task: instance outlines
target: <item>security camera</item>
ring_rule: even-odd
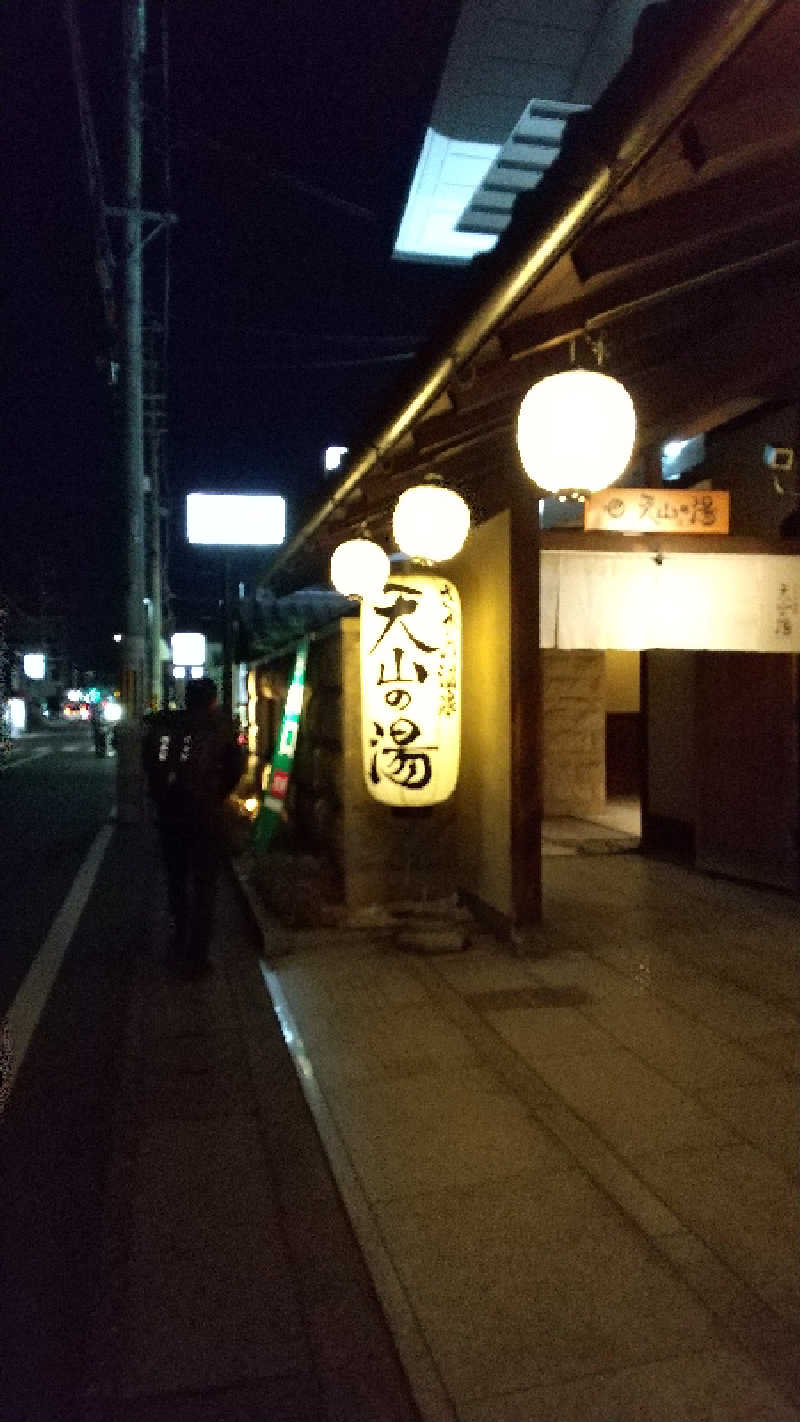
[[[787,472],[793,469],[795,454],[793,447],[776,447],[766,443],[763,452],[763,461],[766,466],[772,469]]]

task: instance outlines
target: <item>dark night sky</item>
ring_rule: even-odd
[[[326,442],[357,442],[404,365],[372,358],[399,354],[418,346],[459,292],[462,274],[439,267],[415,267],[391,261],[391,248],[455,16],[454,0],[169,0],[171,206],[180,220],[170,239],[168,480],[172,506],[170,580],[180,618],[216,592],[217,571],[207,555],[182,550],[182,494],[193,487],[286,493],[294,516],[321,477],[320,454]],[[2,524],[1,592],[26,611],[58,610],[76,658],[97,660],[122,618],[124,579],[120,536],[123,476],[114,441],[108,393],[97,365],[104,337],[74,86],[60,0],[6,0],[0,11],[0,78],[5,122],[0,175],[4,196],[0,243],[0,408]],[[77,0],[108,204],[121,204],[124,166],[120,0]],[[147,206],[162,207],[165,202],[154,122],[147,134]],[[147,248],[146,280],[153,303],[162,304],[165,242],[158,237]],[[148,0],[152,39],[160,21],[160,0]],[[118,256],[120,226],[110,223]]]

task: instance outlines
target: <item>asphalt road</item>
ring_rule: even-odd
[[[66,722],[14,739],[0,771],[0,903],[2,907],[2,952],[0,956],[0,1016],[6,1013],[68,892],[76,874],[101,825],[106,822],[116,794],[115,757],[96,757],[89,725]]]

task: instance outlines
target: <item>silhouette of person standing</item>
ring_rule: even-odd
[[[147,719],[143,752],[148,788],[156,809],[171,921],[171,953],[192,977],[210,970],[209,951],[213,925],[217,886],[224,850],[223,804],[243,773],[245,757],[233,722],[217,704],[217,689],[212,679],[205,677],[186,683],[185,709],[158,713]]]

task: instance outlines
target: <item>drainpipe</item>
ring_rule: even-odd
[[[573,243],[588,223],[608,203],[667,134],[677,124],[705,86],[757,28],[784,0],[735,0],[720,8],[673,73],[667,75],[621,136],[614,159],[598,162],[577,197],[555,212],[530,249],[512,265],[461,326],[445,355],[439,358],[405,405],[358,458],[334,492],[274,558],[262,580],[267,583],[308,541],[340,503],[351,494],[365,476],[412,428],[417,418],[445,391],[454,372],[471,358],[491,333]]]

